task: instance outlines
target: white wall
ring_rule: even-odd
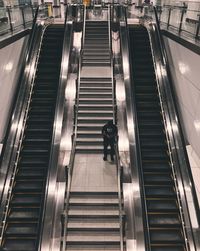
[[[200,80],[200,56],[197,54],[177,43],[171,39],[165,38],[166,46],[168,53],[168,55],[171,54],[171,60],[170,64],[174,80],[176,92],[177,92],[179,106],[180,108],[187,140],[200,159]]]
[[[13,96],[15,92],[16,84],[16,79],[17,75],[19,72],[20,65],[19,64],[19,60],[21,56],[22,46],[23,48],[25,38],[23,38],[1,49],[0,50],[0,143],[3,141],[5,134],[8,120],[10,115],[9,112],[11,107]]]
[[[192,172],[198,198],[200,205],[200,66],[200,55],[195,53],[172,40],[165,37],[165,42],[171,70],[174,81],[176,91],[176,95],[178,98],[178,103],[181,114],[183,125],[182,126],[185,132],[185,136],[188,142],[187,149],[189,160]]]

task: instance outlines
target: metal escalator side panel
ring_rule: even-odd
[[[16,173],[13,177],[13,186],[11,191],[11,195],[8,214],[6,218],[6,223],[3,237],[2,250],[37,250],[40,234],[41,224],[45,193],[45,186],[47,177],[51,146],[52,134],[54,117],[60,69],[56,67],[60,60],[62,51],[63,31],[61,26],[58,32],[52,24],[45,31],[43,38],[37,66],[37,73],[35,79],[27,115],[26,123],[18,160],[16,167]],[[53,60],[47,62],[49,58]],[[54,38],[56,35],[56,44]]]
[[[187,152],[185,148],[185,144],[183,139],[181,127],[176,106],[174,99],[173,92],[172,78],[171,78],[166,56],[163,59],[163,54],[159,42],[159,31],[156,25],[152,27],[147,26],[149,33],[151,41],[153,54],[154,54],[155,65],[157,76],[157,80],[160,97],[162,101],[162,110],[164,118],[165,125],[167,138],[170,151],[170,157],[173,164],[174,171],[176,178],[180,201],[180,205],[182,209],[183,213],[183,221],[185,225],[185,229],[187,237],[187,241],[190,249],[193,250],[200,250],[199,238],[200,228],[199,206],[196,194],[193,178],[191,173],[189,161],[187,156]],[[164,47],[164,43],[162,46]]]
[[[46,196],[45,209],[43,213],[43,226],[41,238],[41,244],[38,250],[60,250],[60,238],[62,229],[59,221],[54,219],[60,219],[60,215],[62,214],[64,202],[66,178],[65,170],[61,164],[59,164],[59,154],[61,138],[63,117],[64,113],[64,106],[66,83],[67,83],[69,66],[69,60],[71,52],[73,40],[73,31],[74,23],[70,22],[67,22],[65,27],[64,34],[62,54],[61,68],[60,75],[60,80],[56,104],[54,126],[53,132],[52,141],[51,155],[49,165],[49,171],[48,180],[46,186]],[[57,190],[58,182],[61,189]],[[59,200],[57,199],[59,196]]]

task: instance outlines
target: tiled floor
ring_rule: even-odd
[[[110,162],[108,157],[108,161],[103,161],[103,156],[100,154],[76,154],[75,159],[74,169],[73,171],[71,191],[117,191],[117,177],[116,164],[112,162]]]

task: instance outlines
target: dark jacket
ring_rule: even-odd
[[[103,137],[109,140],[114,140],[118,133],[118,129],[117,129],[116,125],[112,124],[108,124],[104,125],[102,129],[102,133]]]

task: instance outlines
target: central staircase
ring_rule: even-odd
[[[89,67],[88,69],[93,72],[93,71],[97,72],[97,77],[86,77],[81,75],[79,95],[78,114],[77,135],[76,152],[83,153],[102,153],[103,145],[103,141],[101,133],[102,128],[105,123],[110,120],[113,120],[113,97],[112,95],[113,91],[112,80],[111,76],[98,76],[98,72],[99,70],[108,68],[109,72],[111,67],[111,56],[109,41],[109,35],[108,22],[92,21],[86,21],[85,36],[82,61],[82,69]]]

